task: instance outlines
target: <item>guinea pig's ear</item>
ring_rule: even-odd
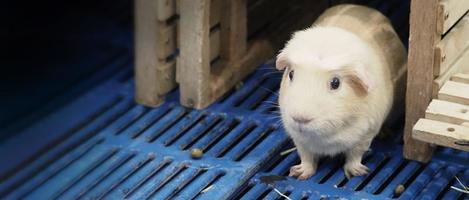
[[[354,91],[358,96],[366,96],[369,92],[373,90],[374,86],[374,83],[371,76],[369,74],[364,67],[358,67],[351,70],[347,70],[347,74],[346,72],[345,75],[346,80]]]
[[[277,56],[276,63],[276,69],[280,70],[284,70],[288,65],[288,62],[286,56],[284,52],[280,52]]]

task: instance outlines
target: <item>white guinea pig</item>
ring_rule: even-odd
[[[352,5],[341,5],[330,8],[324,12],[311,28],[296,32],[277,57],[276,68],[284,71],[280,89],[279,102],[282,121],[287,132],[294,141],[301,159],[301,163],[290,168],[290,176],[295,176],[301,179],[306,179],[315,173],[319,156],[331,156],[344,153],[346,157],[344,170],[347,177],[364,175],[368,173],[368,168],[361,163],[363,154],[367,151],[374,137],[378,134],[383,123],[388,115],[395,100],[403,100],[403,89],[395,90],[396,86],[405,76],[406,51],[387,18],[377,11],[367,7]]]

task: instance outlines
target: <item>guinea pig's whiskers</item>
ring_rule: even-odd
[[[261,86],[258,87],[272,93],[278,97],[279,96],[278,92],[276,92],[268,88]]]

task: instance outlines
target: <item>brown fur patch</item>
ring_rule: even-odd
[[[344,75],[345,79],[345,80],[351,87],[357,95],[357,96],[362,97],[366,96],[368,93],[368,86],[354,73],[348,73]]]

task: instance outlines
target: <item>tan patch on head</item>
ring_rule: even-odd
[[[349,76],[345,76],[345,80],[359,97],[363,97],[367,95],[368,93],[368,87],[358,76],[352,75],[347,75]]]
[[[356,95],[360,97],[366,97],[369,91],[369,85],[363,80],[360,77],[354,70],[348,70],[344,69],[342,70],[338,70],[339,74],[342,74],[343,77],[345,82],[350,85],[350,86],[354,91]]]

